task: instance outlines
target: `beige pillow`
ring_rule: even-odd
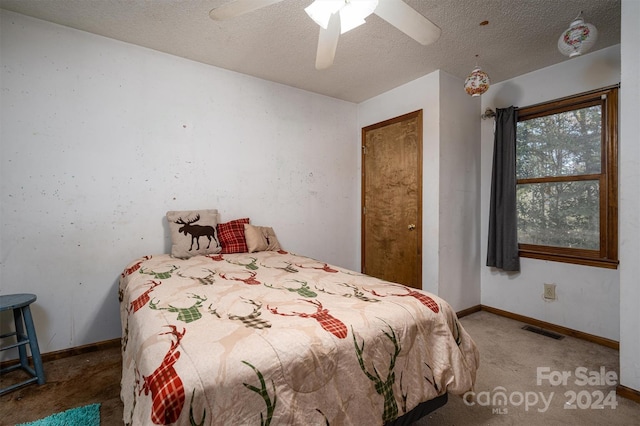
[[[217,233],[218,212],[216,208],[207,210],[181,211],[168,211],[166,215],[169,225],[172,244],[171,255],[178,258],[187,258],[198,255],[213,254],[219,253],[221,249]]]
[[[275,233],[271,227],[256,226],[248,224],[244,224],[245,238],[249,252],[266,251],[276,251],[281,249],[280,245]]]

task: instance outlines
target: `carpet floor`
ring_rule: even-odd
[[[469,394],[466,398],[450,395],[448,404],[417,422],[412,426],[477,425],[640,425],[640,404],[615,395],[615,384],[618,373],[618,351],[568,336],[560,341],[522,329],[523,323],[485,312],[477,312],[461,319],[461,323],[474,339],[479,347],[481,361],[474,395]],[[43,386],[30,385],[0,397],[0,426],[9,426],[38,419],[71,408],[93,403],[101,403],[101,418],[103,426],[122,425],[123,408],[119,396],[121,361],[119,348],[112,348],[56,360],[44,363],[48,382]],[[10,374],[0,378],[0,386],[8,384]],[[506,396],[506,402],[501,404],[500,391]]]
[[[551,425],[622,425],[627,426],[640,425],[640,404],[616,395],[615,391],[619,369],[619,354],[616,350],[568,336],[558,340],[522,329],[523,323],[482,311],[462,318],[461,323],[477,343],[480,354],[480,362],[474,395],[467,395],[466,399],[451,395],[447,404],[414,424],[413,426],[516,425],[520,426]],[[499,397],[501,391],[508,397],[505,405]]]

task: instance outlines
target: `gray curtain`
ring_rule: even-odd
[[[491,191],[487,259],[487,266],[497,267],[505,271],[520,271],[520,265],[518,251],[516,198],[516,139],[517,109],[512,106],[508,108],[496,110],[493,165]]]

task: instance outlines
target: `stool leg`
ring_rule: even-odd
[[[25,306],[23,309],[23,313],[28,336],[30,341],[31,352],[35,370],[38,378],[37,382],[41,385],[45,383],[45,378],[44,371],[39,349],[37,338],[33,321],[29,306]]]
[[[16,333],[16,337],[18,344],[28,338],[25,334],[23,325],[22,308],[13,309],[14,322]],[[21,366],[24,368],[29,366],[26,349],[25,344],[18,346],[19,357]]]

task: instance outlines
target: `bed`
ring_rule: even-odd
[[[168,254],[145,256],[130,263],[121,274],[119,290],[122,337],[123,369],[121,387],[125,424],[230,425],[361,425],[406,424],[446,401],[447,393],[461,394],[473,388],[479,358],[475,344],[459,322],[452,308],[438,296],[375,278],[279,249],[250,252],[201,254],[181,259]]]

